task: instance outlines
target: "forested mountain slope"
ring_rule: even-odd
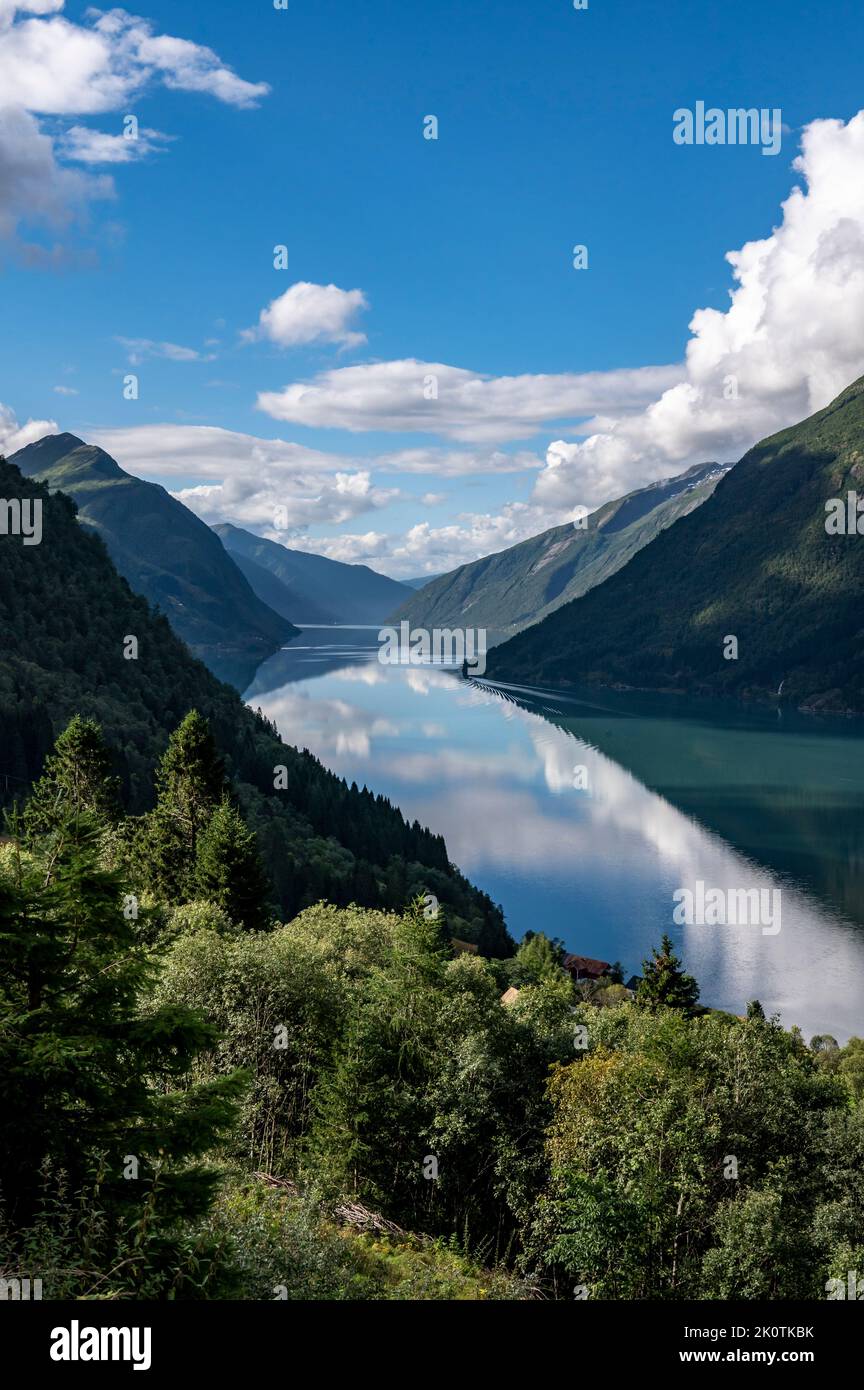
[[[7,803],[33,782],[56,736],[75,713],[97,718],[115,755],[126,808],[138,812],[151,804],[153,771],[173,729],[193,707],[208,720],[248,823],[256,831],[283,917],[321,898],[344,904],[401,906],[417,892],[428,891],[439,898],[454,934],[499,955],[511,950],[500,910],[450,865],[443,838],[405,820],[386,799],[345,784],[310,755],[281,743],[273,726],[245,706],[235,691],[217,680],[187,649],[168,624],[117,573],[101,540],[77,522],[74,502],[0,460],[0,498],[43,501],[42,541],[28,547],[17,534],[0,535],[0,794]],[[273,787],[278,767],[285,767],[283,789]],[[137,657],[127,658],[131,637],[137,642]]]
[[[864,712],[864,535],[828,533],[826,508],[864,485],[864,378],[814,416],[759,443],[725,476],[705,504],[662,533],[609,580],[495,650],[487,663],[487,675],[496,680],[554,686],[595,683],[765,699],[777,696],[806,708]]]
[[[584,518],[584,525],[560,525],[507,549],[462,566],[431,581],[403,605],[393,617],[426,628],[470,625],[487,629],[490,645],[545,617],[615,573],[662,530],[704,503],[730,465],[707,464],[695,466],[677,478],[661,481],[610,502]]]
[[[135,592],[141,594],[165,613],[177,633],[216,674],[244,689],[256,666],[296,633],[296,629],[260,599],[206,524],[162,487],[127,474],[108,454],[70,434],[48,436],[18,452],[11,461],[24,473],[44,481],[52,491],[61,490],[73,498],[78,507],[80,521],[102,537],[115,564]]]

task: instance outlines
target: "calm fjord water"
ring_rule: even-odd
[[[336,773],[390,797],[405,813],[445,835],[450,855],[466,874],[504,908],[509,928],[517,940],[528,928],[561,937],[573,952],[623,963],[627,975],[640,972],[642,959],[667,930],[701,987],[703,1002],[741,1014],[752,997],[806,1034],[864,1035],[864,730],[857,724],[809,720],[790,712],[717,709],[596,691],[578,697],[487,686],[436,667],[387,667],[378,662],[377,628],[306,628],[293,644],[262,664],[244,698],[274,720],[286,741],[308,748]],[[678,926],[673,922],[674,892],[700,882],[708,888],[781,889],[780,933],[765,935],[759,926]]]

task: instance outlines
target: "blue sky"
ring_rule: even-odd
[[[857,124],[864,17],[860,4],[738,0],[714,6],[591,0],[585,12],[565,0],[417,3],[290,0],[285,12],[262,0],[142,3],[146,27],[101,25],[77,2],[0,0],[0,244],[4,333],[0,347],[0,395],[10,440],[32,418],[104,443],[129,470],[165,482],[209,521],[225,517],[292,543],[402,575],[443,570],[706,457],[736,457],[759,436],[804,415],[864,369],[859,329],[837,320],[864,290],[864,215],[848,185],[860,180],[864,132]],[[714,107],[781,108],[785,130],[781,154],[766,157],[758,146],[681,147],[672,141],[673,112],[702,100]],[[85,149],[87,130],[116,137],[130,112],[152,136],[153,152],[129,163]],[[740,290],[738,321],[729,317],[733,273],[725,255],[776,230],[766,262]],[[293,299],[285,310],[288,327],[244,341],[264,310],[298,283],[315,286],[300,329]],[[51,91],[26,71],[28,43],[49,40],[67,77]],[[780,209],[795,183],[809,189],[809,211],[796,228]],[[90,69],[75,47],[79,33],[101,34],[105,62]],[[414,408],[429,371],[439,377],[439,409]],[[313,406],[279,404],[286,387],[314,383]],[[221,61],[156,43],[166,34],[212,50]],[[792,169],[805,127],[816,126],[806,169]],[[736,411],[722,415],[723,381],[736,377]],[[688,326],[697,309],[718,311],[695,336]],[[288,245],[288,271],[273,269],[273,245]],[[573,270],[572,247],[588,246],[589,269]],[[122,398],[126,373],[139,376],[139,399]],[[423,118],[438,117],[439,139],[423,139]],[[681,367],[693,336],[696,360]]]

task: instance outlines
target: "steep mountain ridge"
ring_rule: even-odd
[[[347,564],[300,550],[293,550],[281,544],[256,535],[229,523],[219,523],[212,528],[235,560],[244,559],[268,571],[278,579],[290,596],[287,600],[294,621],[304,622],[373,623],[383,621],[411,592],[408,587],[363,565]]]
[[[296,634],[296,628],[262,602],[207,525],[160,486],[127,474],[109,454],[69,433],[46,437],[20,450],[10,460],[24,475],[44,481],[52,491],[62,490],[77,503],[79,520],[102,537],[117,567],[133,589],[161,608],[178,634],[214,672],[244,688],[258,664]]]
[[[585,519],[584,527],[571,524],[555,527],[507,549],[465,565],[433,581],[412,596],[394,615],[394,620],[407,619],[413,626],[430,628],[468,625],[487,628],[490,646],[536,622],[615,573],[662,530],[703,503],[730,466],[710,463],[696,466],[676,478],[660,481],[604,505]]]
[[[760,442],[725,476],[704,504],[658,536],[613,577],[498,648],[487,662],[487,674],[494,680],[553,686],[597,683],[765,700],[779,698],[809,709],[864,712],[864,535],[828,533],[826,506],[864,487],[864,377],[813,416]]]
[[[277,574],[237,550],[229,550],[232,559],[246,578],[256,595],[271,608],[289,621],[296,621],[308,624],[334,624],[338,621],[335,613],[317,603],[311,598],[295,591],[280,579]]]

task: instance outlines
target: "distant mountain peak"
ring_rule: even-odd
[[[361,564],[349,564],[310,552],[291,549],[280,542],[261,537],[229,522],[215,524],[212,528],[261,599],[301,626],[315,622],[374,623],[384,620],[414,592],[404,584]],[[273,587],[274,578],[280,584],[281,597]],[[269,581],[262,578],[262,570],[269,572]]]
[[[258,598],[235,562],[204,522],[160,486],[126,473],[108,453],[70,433],[51,434],[19,451],[9,461],[24,475],[46,483],[52,492],[64,492],[77,504],[79,521],[97,532],[106,545],[117,568],[132,588],[165,612],[178,634],[219,674],[245,687],[255,667],[295,633],[293,625]]]
[[[63,462],[63,476],[54,477],[49,480],[52,487],[56,487],[73,476],[83,472],[94,474],[103,479],[115,479],[129,476],[112,457],[99,447],[87,443],[69,432],[64,432],[54,435],[48,435],[16,452],[10,460],[27,476],[39,476],[47,473]]]
[[[85,447],[85,441],[70,432],[60,432],[59,434],[46,436],[38,443],[43,445],[46,441],[51,440],[63,445],[67,452],[78,447]]]
[[[51,467],[57,460],[66,456],[81,447],[85,447],[83,440],[67,432],[47,435],[21,449],[11,456],[23,474],[31,475],[43,469]]]

